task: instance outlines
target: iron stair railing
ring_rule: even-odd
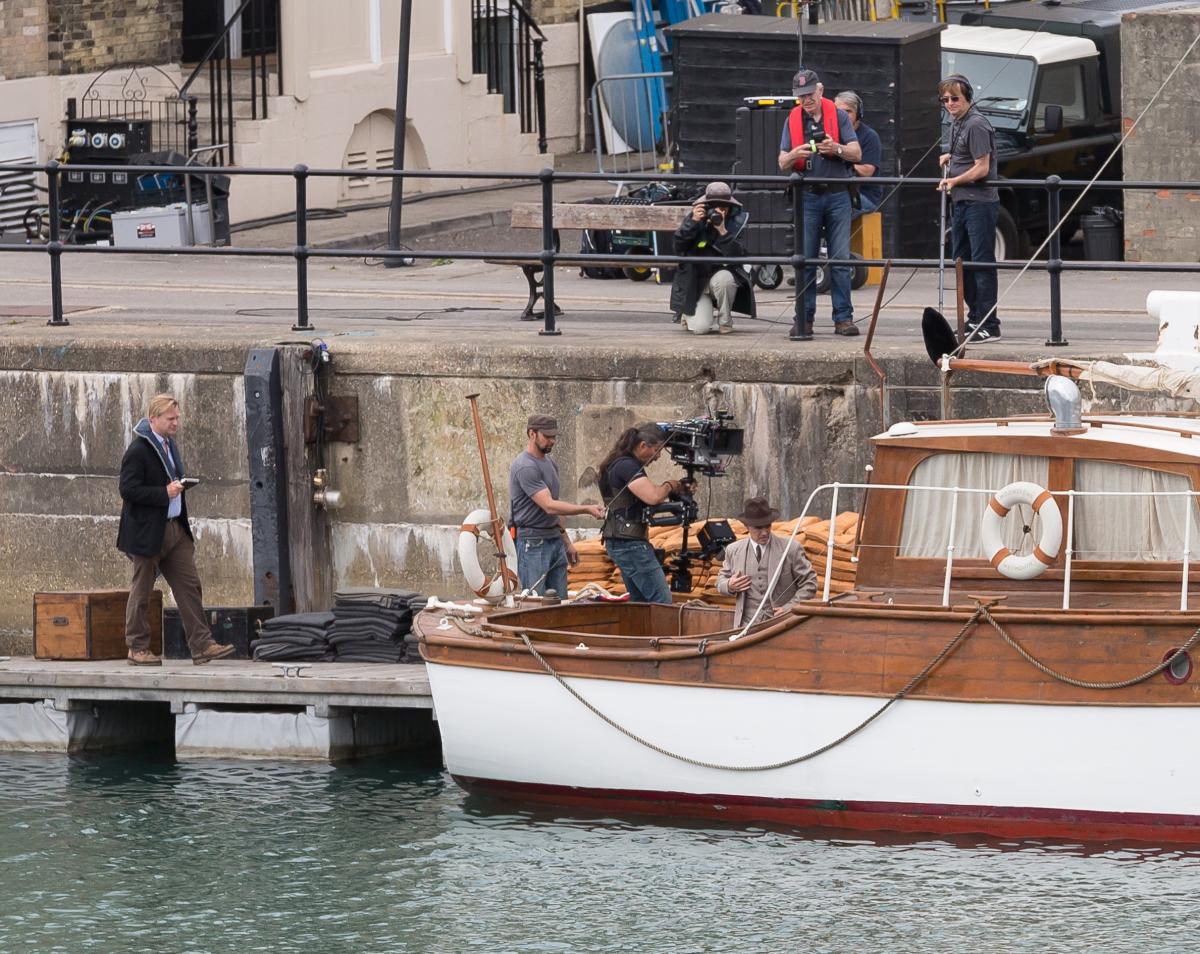
[[[539,153],[547,153],[544,64],[543,49],[546,37],[520,0],[472,0],[472,72],[487,76],[488,92],[502,94],[504,98],[504,112],[519,115],[522,133],[537,133]]]
[[[240,24],[242,48],[249,51],[251,119],[268,119],[269,59],[274,52],[277,81],[277,94],[282,95],[282,53],[279,0],[242,0],[180,88],[179,98],[187,103],[188,152],[193,154],[199,146],[198,98],[190,89],[207,67],[208,77],[209,124],[210,144],[227,144],[213,151],[218,165],[235,165],[235,109],[232,30]],[[273,26],[274,43],[267,42]]]

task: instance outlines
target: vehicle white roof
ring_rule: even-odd
[[[1083,419],[1088,426],[1085,433],[1071,436],[1069,440],[1094,441],[1125,445],[1131,448],[1153,449],[1200,459],[1200,420],[1188,417],[1113,415],[1085,415]],[[930,437],[993,437],[1001,434],[1008,439],[1008,452],[1021,454],[1021,437],[1051,437],[1052,419],[1032,420],[1012,419],[1004,421],[901,422],[876,438],[879,444]]]
[[[1015,29],[981,26],[948,25],[941,34],[941,47],[945,49],[1033,59],[1040,65],[1099,56],[1093,41],[1084,38]]]

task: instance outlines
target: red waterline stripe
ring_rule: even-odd
[[[468,792],[505,797],[511,800],[648,815],[778,823],[790,826],[938,834],[979,834],[1007,838],[1048,838],[1090,841],[1140,841],[1158,844],[1200,844],[1200,815],[1107,812],[1063,809],[910,803],[761,798],[744,796],[625,790],[591,789],[454,776],[455,781]]]

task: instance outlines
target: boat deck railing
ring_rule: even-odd
[[[950,495],[950,514],[946,538],[941,606],[949,607],[956,547],[955,543],[960,501],[964,495],[994,496],[998,490],[944,485],[857,483],[834,482],[820,485],[811,492],[793,528],[793,538],[805,517],[816,514],[813,506],[819,495],[826,492],[830,493],[829,530],[825,541],[826,555],[821,599],[827,603],[830,599],[839,499],[844,491],[860,491],[866,494],[884,490],[933,492]],[[1080,498],[1187,498],[1195,502],[1200,493],[1195,491],[1083,491],[1071,489],[1062,491],[1050,491],[1054,498],[1066,498],[1067,503],[1064,541],[1062,603],[1063,610],[1071,608],[1072,569],[1079,552],[1073,545],[1074,540],[1076,500]],[[1189,608],[1189,580],[1193,519],[1184,519],[1179,602],[1179,611],[1186,612]],[[857,563],[857,550],[865,545],[856,543],[856,553],[850,558]]]

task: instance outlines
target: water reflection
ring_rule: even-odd
[[[345,765],[229,761],[180,763],[151,754],[141,758],[65,759],[59,756],[0,756],[0,951],[406,951],[673,951],[880,950],[1129,951],[1190,949],[1189,936],[1167,912],[1187,912],[1200,880],[1200,853],[1132,845],[1106,846],[833,832],[569,815],[464,795],[443,772],[381,760]]]

